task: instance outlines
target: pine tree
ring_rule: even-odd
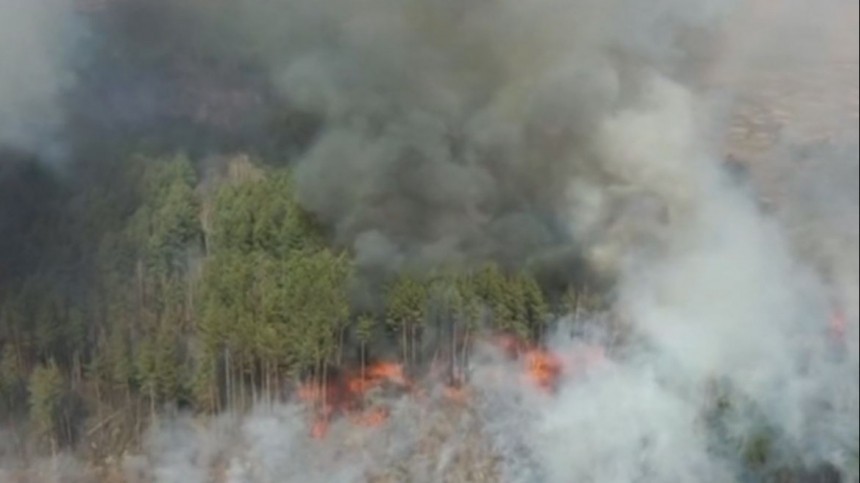
[[[29,402],[30,408],[30,417],[37,435],[46,438],[50,441],[52,452],[56,452],[57,448],[60,429],[60,413],[64,390],[64,381],[56,364],[52,361],[45,365],[38,365],[31,374],[28,387],[30,396]]]
[[[175,331],[175,327],[170,325],[169,323],[162,323],[161,327],[156,337],[154,353],[154,366],[157,388],[157,392],[162,400],[167,401],[175,401],[179,394],[181,382],[180,365],[177,350],[177,343]]]
[[[464,383],[468,377],[469,352],[472,334],[477,330],[481,321],[483,309],[483,303],[478,294],[475,284],[475,278],[468,273],[459,276],[456,283],[457,287],[457,302],[455,306],[455,315],[462,329],[462,339],[460,343],[459,371],[463,376]]]
[[[217,377],[216,370],[216,355],[204,350],[200,352],[197,358],[192,383],[192,396],[194,400],[195,407],[199,410],[208,413],[215,413],[218,409]]]
[[[502,283],[503,291],[504,309],[501,316],[495,321],[497,325],[502,331],[513,333],[523,339],[528,337],[528,328],[527,313],[525,303],[525,294],[521,277],[515,276],[504,278]]]
[[[523,295],[526,321],[530,330],[532,337],[536,340],[540,340],[543,336],[547,322],[549,309],[539,285],[535,279],[531,274],[521,274],[519,278]]]
[[[0,396],[2,396],[6,409],[10,412],[15,406],[15,404],[18,400],[24,387],[24,371],[16,349],[10,344],[5,344],[0,351],[3,357],[0,357]]]
[[[367,344],[371,341],[376,324],[376,319],[371,315],[367,314],[363,314],[358,317],[356,324],[356,337],[360,345],[360,367],[362,380],[364,380],[365,375],[366,359],[367,355],[366,352]]]
[[[415,328],[423,323],[426,311],[427,291],[425,286],[416,278],[406,275],[401,275],[390,285],[386,294],[386,323],[401,334],[401,345],[404,363],[414,362],[414,337],[412,341],[412,351],[410,351],[410,336],[414,336]]]
[[[159,381],[158,372],[158,364],[157,360],[158,354],[156,343],[151,337],[146,337],[140,345],[138,351],[136,362],[136,372],[141,390],[149,400],[150,406],[150,413],[154,417],[158,398]]]
[[[488,309],[495,327],[502,330],[508,329],[514,316],[511,312],[511,303],[507,300],[508,296],[506,288],[507,282],[505,277],[497,265],[493,264],[488,264],[476,273],[473,280],[476,294],[480,297]]]

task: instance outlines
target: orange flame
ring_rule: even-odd
[[[543,391],[552,392],[556,387],[564,369],[564,365],[561,358],[547,350],[509,334],[499,334],[494,339],[494,344],[506,354],[509,358],[524,361],[526,379]]]
[[[299,387],[296,394],[298,399],[308,405],[316,408],[310,432],[312,438],[321,439],[327,434],[329,424],[332,418],[342,414],[347,415],[354,424],[369,427],[379,426],[388,419],[389,411],[383,407],[374,407],[362,412],[364,398],[368,391],[388,383],[403,387],[410,387],[410,383],[404,374],[402,365],[389,362],[380,362],[367,367],[363,374],[345,374],[341,377],[333,377],[323,388],[314,383],[305,383]]]
[[[536,384],[538,388],[547,391],[552,391],[554,390],[561,375],[563,367],[560,359],[547,351],[539,349],[532,349],[525,353],[525,360],[527,373],[532,383]]]
[[[311,383],[302,385],[297,391],[297,398],[313,408],[313,418],[309,434],[316,439],[324,438],[334,417],[346,417],[349,422],[357,426],[368,427],[377,427],[385,423],[390,417],[390,409],[386,406],[368,406],[365,400],[368,392],[390,384],[408,392],[416,400],[426,400],[425,388],[415,385],[406,375],[402,364],[391,362],[378,362],[368,366],[362,371],[345,371],[332,378],[323,386]],[[563,374],[591,366],[605,358],[603,346],[588,346],[569,354],[558,355],[546,348],[509,334],[497,334],[490,341],[510,359],[518,361],[522,366],[523,376],[527,383],[546,393],[555,393]],[[460,405],[468,405],[472,396],[470,387],[463,382],[462,374],[452,374],[451,368],[434,362],[429,371],[429,380],[440,382],[441,377],[448,379],[441,389],[444,400]]]

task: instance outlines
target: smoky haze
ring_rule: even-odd
[[[709,25],[714,5],[671,2],[644,9],[637,2],[406,2],[368,1],[348,4],[287,2],[285,50],[273,65],[276,86],[290,104],[321,117],[322,126],[308,150],[295,161],[299,195],[304,206],[333,228],[337,240],[353,248],[360,264],[388,267],[466,263],[489,258],[516,265],[573,239],[585,246],[608,222],[613,208],[649,196],[609,170],[593,143],[602,120],[612,111],[643,101],[644,80],[656,72],[672,75],[688,54],[674,40],[685,29]],[[570,225],[564,215],[572,205],[589,213]],[[592,186],[600,186],[604,200],[580,200]],[[587,186],[571,196],[571,179]]]
[[[699,37],[707,38],[726,2],[666,2],[646,7],[631,1],[435,2],[340,1],[190,2],[49,3],[10,5],[4,36],[17,35],[3,45],[4,67],[1,94],[4,144],[26,150],[61,149],[125,135],[216,149],[220,132],[251,132],[244,140],[278,136],[261,119],[277,110],[307,117],[312,127],[297,134],[298,141],[281,151],[294,162],[301,203],[331,229],[335,242],[354,251],[361,268],[384,271],[495,259],[509,265],[572,263],[581,250],[564,249],[590,245],[612,218],[632,205],[646,204],[648,217],[661,211],[649,194],[607,170],[593,143],[596,131],[608,112],[643,101],[643,80],[657,72],[669,76],[681,75]],[[572,203],[588,213],[571,225],[566,215]],[[165,50],[175,51],[165,63],[146,60]],[[67,30],[86,40],[72,45],[61,34]],[[590,186],[610,186],[597,201]],[[184,132],[171,122],[179,118],[193,126]],[[131,59],[119,63],[111,49]],[[64,118],[72,119],[74,126],[62,130]],[[585,187],[570,190],[573,178]]]
[[[24,2],[16,0],[4,0],[0,4],[3,14],[0,20],[0,87],[0,145],[31,152],[37,151],[49,160],[62,155],[60,140],[63,122],[62,96],[64,91],[74,80],[68,62],[74,53],[71,45],[76,39],[76,29],[71,2],[64,0],[49,0],[42,2]]]
[[[722,168],[724,121],[713,115],[721,100],[706,95],[697,68],[736,1],[553,0],[497,1],[294,0],[207,2],[189,0],[173,7],[153,2],[151,26],[165,20],[167,38],[186,28],[198,45],[187,58],[224,57],[261,75],[262,92],[226,109],[228,119],[254,132],[262,125],[236,121],[232,114],[280,109],[311,121],[285,153],[294,167],[299,201],[327,227],[335,242],[353,251],[361,270],[387,272],[495,259],[511,265],[534,263],[573,273],[579,259],[592,271],[615,279],[612,311],[630,323],[636,341],[587,378],[565,381],[556,400],[480,377],[498,364],[493,353],[475,363],[475,387],[487,397],[474,408],[501,463],[504,481],[697,482],[749,480],[723,441],[710,440],[704,419],[714,392],[726,387],[749,405],[722,420],[730,443],[762,425],[773,434],[779,463],[809,465],[825,462],[850,475],[850,455],[843,449],[858,440],[857,247],[857,187],[845,177],[856,173],[856,147],[811,152],[827,169],[793,170],[778,216],[770,216]],[[227,430],[217,421],[202,429],[181,423],[153,428],[144,457],[127,459],[127,471],[162,481],[206,481],[214,453],[226,453],[231,482],[273,481],[282,474],[297,481],[364,481],[364,469],[401,459],[377,446],[412,448],[418,409],[405,402],[383,439],[368,439],[365,457],[341,456],[342,441],[309,443],[292,405],[252,414]],[[56,53],[54,17],[23,1],[9,18],[35,42],[33,72],[54,74],[45,83],[23,83],[5,66],[27,56],[21,42],[0,43],[3,69],[0,75],[0,140],[14,148],[38,151],[39,139],[68,142],[52,113],[60,104],[65,55]],[[148,100],[173,88],[147,83],[143,102],[117,87],[116,110],[160,137]],[[758,35],[733,41],[781,54],[802,42],[780,43],[784,31],[753,23],[743,28]],[[834,304],[848,317],[848,335],[837,350],[824,333]],[[730,45],[721,65],[732,81],[753,62]],[[581,342],[562,330],[550,341],[562,353]],[[801,158],[790,138],[772,156]],[[778,163],[751,167],[754,179],[761,169],[786,170]],[[462,443],[451,438],[448,450],[462,452]],[[439,475],[418,464],[415,475]],[[784,11],[801,18],[794,1]],[[812,265],[806,253],[824,254]],[[803,43],[807,57],[820,51]],[[836,232],[839,242],[822,242]]]

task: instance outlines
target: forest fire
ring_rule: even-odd
[[[314,418],[311,428],[311,436],[317,439],[322,438],[327,434],[330,421],[335,417],[342,415],[348,416],[349,420],[358,426],[375,427],[385,422],[390,414],[388,408],[383,406],[366,407],[366,395],[371,391],[389,384],[401,390],[408,390],[412,383],[406,378],[401,364],[389,362],[379,362],[368,366],[356,374],[350,373],[330,379],[323,385],[312,383],[306,383],[299,387],[297,393],[299,400],[314,408]]]
[[[525,375],[528,381],[540,389],[550,393],[554,391],[564,370],[564,364],[560,357],[546,349],[509,334],[498,335],[494,340],[494,345],[499,348],[510,358],[524,361]]]
[[[562,365],[560,359],[554,355],[546,351],[538,349],[532,349],[525,354],[524,359],[526,363],[527,370],[527,374],[531,381],[541,389],[547,391],[551,391],[555,389],[559,377],[562,371]]]
[[[408,377],[402,364],[388,361],[382,361],[368,365],[362,369],[342,372],[328,379],[324,385],[308,382],[298,388],[297,397],[312,409],[313,418],[310,435],[317,439],[325,437],[333,418],[343,417],[353,425],[361,427],[379,427],[390,418],[390,408],[384,404],[373,403],[368,396],[374,390],[387,388],[419,400],[424,400],[428,389],[417,384]],[[521,365],[521,379],[526,385],[546,394],[553,394],[557,389],[562,375],[577,367],[588,367],[604,358],[603,347],[593,346],[571,354],[558,354],[534,343],[510,334],[499,334],[490,339],[490,343],[510,359]],[[463,374],[449,375],[442,387],[441,395],[447,402],[459,405],[468,405],[473,395],[471,389]],[[445,372],[439,364],[434,364],[425,380],[430,384],[439,383]]]

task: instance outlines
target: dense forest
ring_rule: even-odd
[[[469,335],[484,328],[538,341],[554,313],[565,313],[596,300],[572,287],[564,293],[547,294],[528,270],[506,270],[493,263],[404,272],[370,282],[355,271],[350,252],[331,247],[322,228],[295,202],[289,168],[256,165],[245,155],[230,157],[204,179],[186,155],[131,156],[108,182],[65,196],[77,218],[59,220],[47,212],[27,219],[33,240],[60,240],[62,249],[44,267],[3,285],[0,318],[0,392],[7,425],[26,420],[42,444],[55,448],[73,444],[102,419],[118,411],[136,415],[129,428],[142,427],[145,420],[165,408],[184,407],[201,413],[248,408],[255,402],[287,399],[296,381],[321,381],[327,372],[381,357],[402,361],[409,370],[419,372],[431,354],[446,353],[452,378],[468,355]],[[380,301],[356,303],[355,291],[366,290],[367,283],[376,283]]]
[[[255,401],[286,400],[297,381],[322,382],[328,374],[378,358],[399,361],[419,375],[431,357],[447,356],[451,380],[462,371],[473,333],[486,328],[537,341],[554,314],[594,301],[570,275],[552,276],[553,265],[540,276],[525,263],[500,254],[471,258],[469,263],[416,264],[401,271],[356,264],[354,249],[303,208],[296,199],[292,164],[319,131],[321,118],[274,95],[266,61],[246,50],[259,48],[245,30],[232,30],[223,11],[197,3],[134,2],[76,3],[77,48],[88,55],[68,55],[66,68],[75,79],[57,100],[62,116],[62,134],[38,145],[0,147],[0,423],[25,437],[15,445],[44,451],[75,447],[84,439],[97,451],[109,452],[137,443],[150,418],[171,408],[207,413],[250,408]],[[123,430],[103,435],[108,420]],[[44,148],[61,145],[61,156]]]

